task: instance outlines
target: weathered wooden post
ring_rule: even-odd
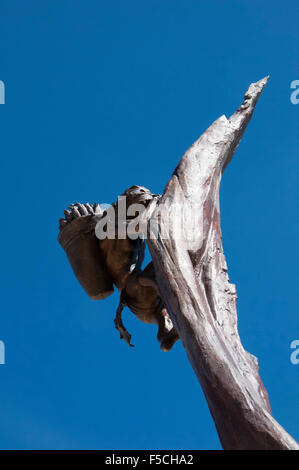
[[[240,341],[237,327],[236,290],[234,285],[230,284],[222,244],[220,224],[219,191],[222,173],[230,161],[251,118],[257,101],[267,82],[266,78],[250,85],[245,95],[244,102],[228,120],[224,115],[215,121],[184,155],[174,172],[159,202],[152,208],[148,226],[148,244],[152,257],[160,293],[185,348],[190,362],[202,387],[224,449],[299,449],[298,444],[275,420],[272,416],[267,393],[259,375],[257,358],[245,351]],[[188,237],[179,235],[180,227],[187,227]],[[182,221],[182,212],[188,221]]]

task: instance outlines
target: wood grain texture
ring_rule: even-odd
[[[160,294],[183,344],[190,362],[202,387],[221,442],[224,449],[299,449],[298,443],[273,419],[267,393],[260,377],[257,359],[245,350],[241,343],[237,328],[236,289],[229,281],[226,262],[223,250],[220,225],[219,192],[222,173],[231,159],[251,118],[257,101],[267,82],[266,78],[250,85],[245,95],[244,102],[228,120],[224,115],[214,122],[183,156],[158,202],[150,207],[147,240],[153,261]],[[180,235],[182,227],[187,229],[188,237]]]

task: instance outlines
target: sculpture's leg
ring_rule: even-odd
[[[157,324],[158,328],[157,338],[163,351],[169,351],[179,338],[178,334],[160,297],[158,287],[155,280],[155,274],[153,264],[151,261],[143,271],[134,271],[128,276],[124,292],[124,297],[129,308],[141,321],[148,323]]]
[[[116,316],[114,320],[115,326],[115,328],[119,331],[120,335],[120,339],[124,339],[125,341],[130,347],[134,347],[135,346],[130,343],[131,339],[131,336],[123,324],[122,319],[122,312],[126,304],[121,294],[119,305],[117,309]]]
[[[154,288],[156,290],[157,294],[159,294],[158,287],[156,281],[154,267],[152,262],[150,262],[145,268],[144,270],[139,272],[138,280],[141,286]]]

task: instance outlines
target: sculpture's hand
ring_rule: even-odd
[[[131,336],[123,324],[121,315],[124,307],[126,306],[126,304],[122,298],[121,296],[120,300],[115,319],[114,318],[115,328],[119,331],[120,335],[120,339],[124,339],[127,344],[131,347],[135,346],[130,343],[131,339]]]

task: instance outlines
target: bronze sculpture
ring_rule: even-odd
[[[97,202],[93,205],[76,203],[71,205],[68,210],[64,210],[65,218],[59,219],[59,225],[60,231],[57,239],[65,251],[76,277],[90,298],[94,300],[104,299],[112,294],[114,284],[120,292],[120,300],[115,320],[115,326],[120,333],[120,337],[131,346],[131,336],[123,325],[121,317],[122,310],[126,306],[143,322],[157,324],[158,328],[157,338],[163,351],[170,350],[179,337],[175,329],[159,294],[152,262],[148,264],[143,271],[141,267],[144,257],[145,242],[140,238],[132,239],[128,237],[120,238],[116,229],[114,238],[98,239],[95,232],[96,225],[107,214]],[[121,195],[126,198],[127,208],[134,204],[140,204],[146,207],[151,200],[158,197],[142,186],[132,186]],[[117,202],[111,205],[117,217],[119,208]],[[135,216],[126,216],[125,224],[132,220]],[[117,220],[115,224],[117,230]]]
[[[259,374],[258,359],[243,349],[238,330],[236,299],[236,287],[230,283],[223,249],[220,222],[219,194],[221,177],[232,157],[252,116],[257,101],[267,82],[268,77],[250,85],[240,107],[228,118],[224,115],[217,119],[185,153],[173,173],[161,197],[157,197],[144,188],[134,186],[125,192],[132,200],[141,202],[146,206],[144,219],[146,227],[147,243],[151,253],[153,263],[141,272],[144,245],[139,242],[130,245],[130,241],[120,238],[98,248],[98,242],[94,240],[95,226],[94,216],[102,221],[105,216],[97,206],[75,204],[65,213],[66,220],[62,219],[59,240],[66,251],[78,279],[92,297],[103,298],[111,293],[114,282],[122,293],[115,326],[129,344],[130,336],[123,327],[120,315],[125,301],[141,320],[158,323],[162,348],[168,350],[179,336],[205,395],[221,442],[224,449],[245,450],[299,450],[298,444],[273,418],[267,393]],[[195,222],[187,218],[187,238],[178,236],[180,225],[177,208],[180,212],[193,213]],[[78,222],[81,226],[77,228],[75,219],[79,219],[90,217],[90,223]],[[174,328],[163,303],[167,306]],[[96,261],[98,250],[101,260]],[[159,295],[156,291],[159,282]]]

